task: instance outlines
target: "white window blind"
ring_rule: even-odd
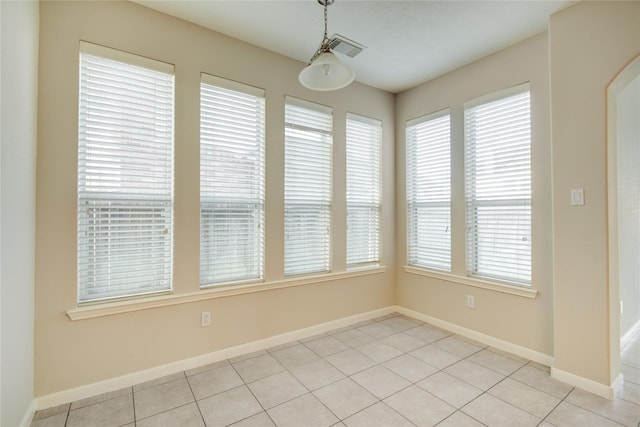
[[[469,274],[530,286],[531,280],[531,166],[530,99],[528,84],[497,95],[488,102],[476,102],[465,107],[465,145],[467,240],[467,266]]]
[[[410,265],[447,271],[451,271],[451,166],[450,155],[451,149],[450,126],[450,115],[448,110],[406,122],[406,170],[408,242],[408,261]]]
[[[380,163],[382,133],[382,124],[379,120],[375,120],[349,113],[346,122],[346,157],[347,181],[346,185],[347,197],[347,267],[356,267],[379,263],[380,257],[380,222],[381,200]]]
[[[203,74],[201,84],[200,157],[200,286],[262,279],[264,258],[265,146],[265,102],[263,90]]]
[[[330,235],[332,188],[332,113],[330,108],[293,98],[287,96],[285,108],[285,180],[284,184],[285,208],[284,228],[285,236],[284,270],[286,276],[302,274],[327,272],[330,268]]]
[[[78,303],[170,291],[172,287],[173,184],[173,147],[174,85],[173,66],[82,42],[80,57],[78,177]]]

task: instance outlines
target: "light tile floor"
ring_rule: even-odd
[[[31,427],[81,427],[117,426],[136,427],[291,426],[298,427],[331,426],[564,426],[620,426],[637,427],[640,422],[640,335],[622,351],[622,358],[625,388],[612,402],[550,378],[547,367],[481,344],[410,318],[394,314],[298,341],[169,376],[114,392],[36,412]]]

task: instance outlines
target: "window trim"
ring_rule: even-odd
[[[116,49],[81,40],[79,52],[95,56],[102,57],[136,66],[141,67],[168,74],[175,75],[175,65],[170,63],[127,52],[122,50]]]
[[[529,176],[530,194],[526,206],[529,206],[530,216],[529,227],[532,231],[533,225],[533,169],[532,164],[533,136],[531,92],[531,84],[527,81],[504,89],[489,93],[463,103],[463,119],[464,171],[464,200],[465,222],[465,269],[467,276],[470,280],[481,282],[494,283],[499,286],[520,288],[530,290],[534,289],[533,272],[533,247],[531,246],[529,254],[531,274],[529,281],[522,281],[503,279],[489,275],[475,274],[470,270],[469,265],[476,261],[471,259],[471,255],[475,253],[469,245],[469,207],[468,180],[470,179],[467,173],[469,167],[467,153],[468,148],[466,116],[468,110],[476,107],[505,99],[514,96],[525,93],[529,93],[529,122],[530,128],[529,151],[529,160],[530,172]],[[516,206],[516,204],[510,204],[506,206]]]
[[[463,276],[451,273],[447,273],[409,265],[404,265],[403,268],[405,272],[410,274],[432,278],[456,284],[479,288],[531,299],[535,299],[539,293],[537,289],[515,284],[491,279],[491,280],[473,276]]]
[[[463,107],[463,111],[472,108],[495,101],[525,92],[529,91],[530,93],[531,86],[530,82],[523,82],[512,86],[492,92],[483,95],[464,102],[462,105]]]
[[[421,270],[433,271],[435,273],[452,274],[454,253],[453,248],[452,230],[453,226],[453,207],[454,203],[453,196],[453,169],[452,165],[453,159],[453,135],[452,123],[453,125],[452,109],[449,107],[443,109],[414,118],[406,121],[404,129],[405,129],[405,202],[406,246],[405,251],[407,263],[409,267]],[[450,176],[449,187],[449,237],[450,241],[449,256],[449,270],[433,267],[409,264],[410,258],[410,249],[411,239],[409,235],[410,214],[408,194],[408,182],[407,141],[407,129],[414,126],[433,120],[436,120],[446,116],[449,116],[449,172]],[[434,204],[437,202],[430,202]]]
[[[265,232],[266,224],[266,105],[266,90],[261,88],[234,81],[202,72],[199,87],[200,106],[199,117],[199,182],[198,186],[199,192],[199,281],[201,289],[230,285],[240,285],[248,283],[263,283],[265,271],[266,236]],[[251,277],[232,279],[203,283],[202,272],[202,253],[203,247],[202,210],[203,198],[202,168],[203,162],[202,155],[203,151],[202,136],[202,117],[203,109],[202,100],[202,85],[211,86],[262,99],[262,128],[263,138],[260,142],[262,164],[261,169],[262,198],[259,211],[260,217],[260,228],[261,238],[259,250],[261,258],[258,277]]]
[[[334,158],[335,152],[334,129],[334,119],[333,108],[322,104],[286,95],[284,104],[283,127],[283,177],[283,235],[284,239],[283,252],[283,277],[292,278],[303,276],[312,276],[332,273],[333,263],[333,246],[334,240],[332,236],[334,221],[333,215],[334,201],[334,177],[335,169]],[[326,204],[318,198],[314,199],[312,203],[295,203],[293,207],[320,206],[320,211],[325,208],[328,216],[327,232],[328,240],[326,251],[326,269],[322,270],[308,271],[287,272],[287,210],[288,206],[287,201],[287,129],[299,130],[303,132],[309,132],[329,138],[330,152],[328,157],[329,173],[329,181],[327,193],[330,201]],[[330,125],[329,130],[306,126],[287,122],[287,110],[288,106],[310,110],[329,117]]]
[[[160,296],[133,298],[101,304],[91,304],[66,310],[67,317],[72,321],[76,321],[96,318],[150,309],[186,304],[215,299],[275,290],[320,284],[326,282],[332,282],[384,273],[388,270],[384,265],[370,268],[336,273],[326,273],[315,275],[302,276],[258,283],[244,284],[237,284],[205,288],[195,292]]]
[[[377,160],[377,178],[378,182],[377,195],[377,201],[375,204],[378,214],[377,245],[378,255],[377,260],[364,262],[352,263],[348,263],[348,248],[349,243],[348,238],[349,235],[348,228],[345,232],[346,245],[345,252],[345,268],[349,271],[371,268],[374,268],[380,265],[383,256],[382,233],[383,190],[383,155],[382,151],[383,141],[383,124],[382,120],[376,119],[356,113],[347,112],[345,118],[345,193],[348,194],[349,174],[348,151],[348,140],[347,136],[348,132],[348,124],[350,120],[366,124],[376,128],[379,133],[379,138],[376,142]],[[345,226],[348,227],[348,215],[350,203],[348,197],[345,200],[346,215],[345,222]],[[374,207],[372,203],[370,207]]]
[[[78,100],[77,123],[78,129],[76,158],[77,162],[76,169],[76,227],[78,234],[76,238],[76,303],[78,307],[100,304],[104,305],[116,301],[130,300],[172,294],[174,287],[174,264],[175,254],[174,250],[175,240],[174,230],[175,210],[175,66],[169,63],[116,49],[81,40],[79,41],[78,60],[79,69],[78,76]],[[140,198],[135,194],[123,192],[113,192],[120,197],[112,197],[110,192],[109,197],[99,194],[93,198],[82,198],[80,190],[81,182],[81,140],[82,136],[80,130],[81,123],[82,105],[81,101],[83,77],[81,68],[83,55],[91,56],[171,76],[171,142],[169,168],[170,191],[168,198],[145,194]],[[102,295],[97,298],[81,300],[83,284],[80,279],[82,256],[80,245],[80,228],[81,218],[79,214],[80,204],[83,200],[95,201],[104,200],[120,202],[133,200],[168,203],[171,214],[171,227],[164,232],[170,236],[169,249],[169,262],[164,267],[169,270],[168,276],[168,286],[160,289],[143,292],[131,293],[132,288],[127,286],[127,292],[117,295]]]

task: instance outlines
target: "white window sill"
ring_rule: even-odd
[[[411,274],[419,275],[438,279],[459,284],[485,289],[532,299],[536,298],[538,294],[538,291],[534,289],[485,280],[452,274],[434,271],[411,266],[404,266],[404,271]]]
[[[66,315],[73,321],[95,318],[143,310],[227,297],[232,296],[307,285],[381,273],[386,272],[386,267],[381,266],[353,271],[299,277],[275,281],[237,285],[208,287],[197,292],[183,294],[158,296],[120,301],[79,307],[67,310]]]

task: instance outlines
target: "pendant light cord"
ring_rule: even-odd
[[[323,42],[322,42],[324,45],[324,41],[328,39],[327,33],[328,21],[328,3],[326,0],[324,3],[324,31]]]
[[[318,49],[309,61],[309,65],[317,58],[322,54],[330,51],[329,41],[327,33],[328,23],[328,5],[334,2],[328,0],[317,0],[324,5],[324,29],[323,38],[320,45]]]

